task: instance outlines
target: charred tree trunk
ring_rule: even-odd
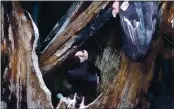
[[[2,11],[2,17],[6,16],[4,17],[6,18],[2,19],[3,23],[3,28],[1,32],[2,36],[1,36],[3,48],[1,51],[3,57],[7,57],[5,61],[6,63],[4,67],[5,68],[3,72],[4,72],[2,88],[3,91],[2,94],[5,99],[1,99],[7,103],[7,107],[10,108],[18,108],[16,109],[23,108],[53,108],[51,101],[51,95],[50,91],[46,87],[41,74],[38,63],[38,58],[36,54],[35,50],[37,43],[38,37],[38,31],[36,26],[30,16],[29,13],[25,12],[20,6],[18,2],[12,2],[10,3],[6,2],[8,3],[3,3],[3,6],[5,6],[5,14],[3,10]],[[7,10],[7,9],[11,9],[12,10]]]

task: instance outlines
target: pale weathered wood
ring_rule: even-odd
[[[38,62],[37,57],[35,53],[35,49],[34,44],[36,43],[37,35],[35,34],[36,30],[34,27],[33,22],[30,18],[27,12],[24,12],[24,11],[20,6],[18,2],[9,2],[11,5],[11,9],[12,9],[10,13],[5,13],[9,18],[9,24],[8,31],[8,35],[1,41],[4,41],[4,39],[9,39],[9,43],[7,45],[7,51],[8,61],[9,59],[4,75],[3,82],[9,83],[5,90],[9,90],[10,91],[9,95],[6,96],[6,99],[8,99],[8,103],[14,104],[14,107],[9,107],[15,109],[15,108],[19,109],[23,107],[24,108],[53,108],[51,100],[51,94],[47,87],[46,87],[42,77],[42,75],[38,66]],[[14,100],[15,97],[17,99],[15,100]],[[11,96],[13,99],[9,99],[11,98]],[[6,31],[4,30],[5,31],[0,31],[2,32]],[[14,94],[15,96],[12,97]]]

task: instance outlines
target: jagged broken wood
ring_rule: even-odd
[[[26,108],[53,108],[51,100],[51,93],[46,86],[43,80],[42,75],[39,68],[38,62],[38,58],[35,51],[37,45],[37,41],[39,36],[37,27],[36,26],[30,16],[29,13],[24,11],[20,6],[18,2],[10,2],[10,7],[5,7],[5,10],[10,9],[12,9],[7,12],[3,14],[9,18],[8,22],[4,22],[9,26],[3,29],[5,30],[0,33],[5,34],[2,32],[8,31],[8,35],[6,33],[4,37],[1,37],[2,41],[6,40],[9,43],[5,43],[6,47],[4,47],[4,50],[6,50],[6,54],[8,57],[8,63],[5,69],[5,71],[3,81],[6,82],[6,91],[9,90],[11,95],[7,95],[8,100],[3,102],[14,104],[14,107],[10,107],[19,109],[23,107]],[[11,106],[8,103],[7,106]]]
[[[85,99],[83,96],[82,101],[79,108],[77,109],[85,109],[90,107],[96,104],[101,98],[103,94],[104,93],[101,94],[92,102],[87,105],[84,105],[84,99]],[[60,101],[57,106],[56,109],[62,109],[66,108],[68,101],[66,99],[68,98],[62,98],[65,100],[60,100]],[[75,108],[75,106],[71,107],[74,108]],[[76,100],[76,97],[75,98]]]

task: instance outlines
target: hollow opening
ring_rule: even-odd
[[[58,1],[60,2],[20,2],[21,6],[30,13],[33,19],[38,27],[40,35],[40,42],[38,43],[42,44],[44,40],[53,28],[57,22],[59,20],[63,17],[66,12],[73,2],[68,2],[66,1],[62,2]],[[78,49],[86,49],[89,54],[89,58],[95,65],[96,63],[97,56],[101,58],[106,47],[109,46],[111,50],[111,52],[115,50],[114,49],[118,50],[121,49],[120,27],[119,23],[119,17],[117,17],[117,19],[112,18],[97,32]],[[67,82],[66,75],[66,74],[71,66],[71,62],[68,58],[60,67],[52,69],[48,74],[43,76],[46,85],[51,92],[52,94],[52,102],[54,107],[56,107],[59,101],[57,97],[56,98],[57,93],[61,93],[65,96],[69,96],[69,90],[72,86]],[[38,12],[33,12],[36,11]],[[116,42],[118,43],[113,43]],[[114,65],[113,68],[115,67]]]
[[[103,72],[101,68],[97,65],[96,61],[98,58],[96,57],[100,57],[100,61],[103,56],[103,53],[105,49],[109,46],[111,50],[112,54],[114,50],[120,50],[121,48],[121,41],[119,23],[119,19],[116,19],[112,18],[95,34],[84,43],[79,49],[79,50],[83,50],[84,49],[88,51],[89,55],[89,59]],[[59,93],[61,93],[65,96],[69,96],[69,88],[71,88],[71,85],[67,82],[66,75],[68,71],[72,64],[71,60],[69,58],[67,59],[66,59],[64,63],[63,63],[57,68],[52,69],[49,73],[44,76],[44,80],[47,86],[50,90],[52,94],[52,101],[54,106],[58,106],[57,105],[59,101],[57,97],[55,96]],[[113,70],[118,65],[112,65],[110,64],[110,67],[111,65]],[[108,79],[112,80],[113,78],[113,76],[112,76]],[[107,74],[103,74],[106,76],[107,76]],[[115,53],[118,54],[119,52]],[[101,74],[102,76],[104,75],[102,74]],[[73,53],[72,55],[74,55]],[[107,62],[109,63],[111,62]],[[106,71],[105,73],[107,73]],[[112,82],[111,80],[110,82]],[[89,90],[88,88],[87,90]],[[114,22],[116,23],[113,23]],[[116,42],[118,43],[115,43]],[[109,56],[109,53],[108,54]]]
[[[61,19],[73,2],[69,2],[65,1],[63,2],[20,2],[23,8],[31,13],[31,15],[38,27],[40,35],[40,42],[38,43],[42,44],[44,40],[49,33],[55,25],[57,21]],[[117,19],[112,18],[97,32],[78,49],[84,49],[88,51],[89,55],[89,59],[95,64],[96,64],[97,57],[101,58],[105,49],[109,46],[112,52],[115,50],[113,49],[117,50],[121,49],[120,25],[119,17],[117,17]],[[72,86],[67,82],[66,75],[66,74],[71,66],[71,62],[72,63],[70,59],[66,59],[66,60],[62,65],[57,68],[52,69],[48,74],[44,75],[43,79],[44,79],[46,85],[51,92],[52,94],[52,102],[54,107],[56,107],[59,101],[57,97],[56,98],[57,93],[62,93],[64,97],[65,96],[69,96],[70,93],[69,90]],[[39,12],[34,12],[34,11],[38,11]],[[115,67],[117,66],[113,66],[113,68]]]

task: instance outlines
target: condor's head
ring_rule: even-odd
[[[80,51],[76,52],[75,56],[76,56],[80,59],[80,63],[82,63],[86,60],[88,59],[88,52],[85,50]]]

